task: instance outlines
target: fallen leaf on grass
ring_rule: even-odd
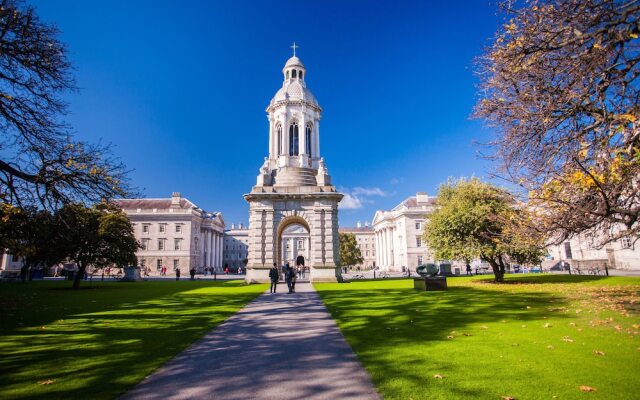
[[[634,324],[631,326],[635,329],[640,329],[640,324]]]
[[[49,385],[54,383],[54,380],[49,379],[47,380],[38,382],[38,384],[43,385]]]
[[[440,374],[436,374],[435,373],[434,378],[439,379],[443,379],[444,376]]]
[[[594,392],[598,389],[588,386],[583,385],[579,387],[580,390],[584,392]]]
[[[621,331],[622,329],[620,325],[615,325],[614,327],[617,331]]]
[[[501,396],[501,400],[517,400],[514,397],[508,396]]]
[[[573,342],[573,338],[572,340],[569,336],[564,336],[563,339],[564,342]]]
[[[468,333],[463,333],[463,336],[472,336],[472,334]]]
[[[554,346],[552,345],[548,345],[547,348],[550,349],[554,349]]]
[[[599,355],[603,356],[606,354],[603,351],[597,350],[594,349],[593,352],[594,355]]]
[[[546,323],[542,326],[545,328],[548,328],[552,326],[550,323]]]
[[[447,339],[452,339],[455,337],[450,335],[449,335],[448,334]]]

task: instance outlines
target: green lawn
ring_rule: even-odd
[[[26,284],[0,284],[0,399],[62,398],[71,399],[112,399],[124,392],[172,357],[226,319],[265,290],[267,285],[245,285],[239,281],[164,281],[132,283],[94,283],[91,289],[83,282],[85,288],[78,291],[69,290],[70,282],[33,282]]]
[[[370,374],[376,386],[385,399],[497,399],[512,397],[516,399],[640,399],[640,279],[616,277],[607,278],[576,276],[508,276],[508,284],[494,284],[480,278],[450,278],[448,292],[420,292],[413,290],[413,280],[358,281],[346,284],[315,284],[316,288],[350,344]],[[592,392],[581,391],[580,386],[595,388]]]

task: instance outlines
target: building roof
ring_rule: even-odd
[[[288,59],[286,63],[284,68],[290,67],[293,66],[299,66],[304,68],[304,66],[300,59],[296,56],[292,56],[292,57]]]
[[[351,227],[339,228],[339,232],[342,233],[373,233],[373,227],[371,226],[365,226],[361,227]]]
[[[114,200],[115,204],[124,209],[169,209],[172,205],[172,198],[151,198],[149,199],[120,199]],[[198,208],[192,202],[185,198],[180,198],[179,204],[179,208],[183,209]]]

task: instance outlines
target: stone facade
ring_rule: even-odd
[[[222,266],[222,258],[223,234],[225,226],[221,213],[209,213],[199,208],[186,198],[181,198],[180,193],[174,192],[171,198],[155,199],[119,199],[114,202],[125,211],[132,223],[136,239],[144,246],[137,252],[138,264],[142,267],[147,268],[152,276],[159,275],[163,266],[167,266],[167,274],[173,274],[175,270],[179,268],[183,274],[187,274],[190,269],[195,268],[199,273],[211,267],[221,270]]]
[[[223,266],[229,267],[231,271],[237,271],[239,267],[244,269],[245,265],[244,261],[247,260],[248,256],[249,229],[241,224],[236,227],[233,223],[230,229],[225,231],[224,234],[223,262]]]
[[[373,227],[366,225],[362,227],[359,222],[356,227],[340,228],[339,233],[349,233],[354,235],[363,258],[363,263],[359,266],[364,269],[371,269],[377,266],[376,259],[376,236]]]
[[[583,235],[579,235],[559,245],[548,247],[549,255],[549,259],[545,261],[544,266],[549,267],[556,264],[561,261],[569,263],[574,268],[586,269],[596,267],[602,268],[606,265],[609,269],[632,270],[640,271],[640,247],[638,242],[634,243],[630,237],[623,238],[610,243],[599,249],[595,245],[596,242],[594,236]]]
[[[324,161],[320,156],[319,125],[322,109],[305,84],[306,70],[299,58],[294,55],[286,63],[283,69],[284,81],[266,109],[269,122],[269,153],[259,171],[256,184],[244,198],[249,204],[249,254],[246,278],[247,282],[269,282],[268,271],[273,263],[280,265],[288,260],[283,252],[283,233],[291,226],[302,227],[309,235],[308,258],[304,263],[310,270],[310,280],[315,281],[335,281],[339,279],[338,204],[342,197],[331,183],[331,179]]]
[[[422,234],[425,220],[434,209],[436,198],[420,192],[415,196],[411,196],[389,211],[377,211],[374,216],[373,227],[375,233],[376,263],[382,271],[401,271],[403,267],[409,267],[413,272],[418,265],[434,261],[433,256],[422,239]]]

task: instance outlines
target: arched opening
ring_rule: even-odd
[[[310,249],[310,230],[309,226],[305,220],[298,216],[291,216],[283,219],[280,224],[277,231],[276,250],[276,258],[279,269],[287,263],[293,266],[298,262],[302,262],[308,274],[309,271],[311,250]]]
[[[296,78],[297,77],[297,73],[296,75],[297,71],[296,70],[292,70],[292,78]]]
[[[311,144],[312,132],[312,127],[311,123],[306,124],[305,135],[305,148],[306,146],[305,153],[310,157],[312,157],[312,148]]]
[[[299,132],[297,123],[295,121],[291,123],[289,131],[289,156],[295,156],[299,155]]]
[[[302,79],[303,79],[303,72],[301,69],[299,72],[299,78]]]
[[[289,71],[286,71],[286,78],[288,81],[289,77]]]

